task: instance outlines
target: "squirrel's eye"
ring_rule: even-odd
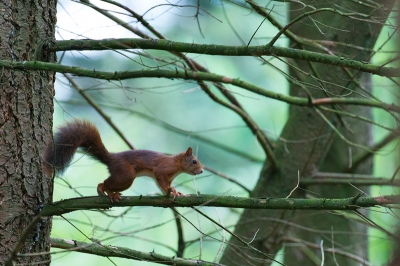
[[[197,160],[192,160],[193,165],[194,164],[197,164]]]

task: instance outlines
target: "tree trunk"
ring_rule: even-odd
[[[349,147],[352,151],[353,157],[362,150],[352,147],[336,136],[334,132],[314,109],[291,106],[288,120],[280,137],[290,142],[278,141],[275,153],[282,167],[274,173],[266,161],[258,182],[251,196],[256,197],[286,197],[296,185],[299,171],[300,178],[312,176],[317,171],[345,172],[349,170]],[[367,238],[351,235],[353,231],[365,232],[365,228],[361,228],[356,224],[341,217],[323,211],[307,212],[245,210],[242,215],[234,232],[248,241],[252,241],[252,245],[264,252],[273,256],[282,248],[283,244],[296,240],[309,242],[320,245],[322,238],[326,247],[334,247],[338,249],[351,246],[348,252],[367,258]],[[373,47],[383,24],[367,22],[346,18],[334,13],[322,12],[311,17],[324,25],[318,24],[319,29],[308,19],[304,19],[289,28],[296,35],[310,39],[333,41],[357,45],[368,49]],[[296,60],[289,60],[289,63],[318,78],[344,87],[333,86],[328,83],[318,82],[314,79],[290,68],[290,75],[307,84],[312,84],[316,87],[308,87],[308,92],[296,85],[291,83],[290,94],[307,98],[309,92],[313,98],[331,97],[331,93],[340,95],[349,93],[342,87],[360,92],[360,90],[342,68]],[[370,125],[321,111],[349,140],[367,146],[371,144],[371,130]],[[271,262],[258,253],[245,248],[232,237],[221,262],[230,265],[267,265]],[[321,258],[319,251],[307,249],[304,242],[291,248],[286,247],[284,255],[287,265],[315,265],[315,258]],[[348,185],[342,186],[309,187],[310,191],[315,192],[314,196],[322,198],[338,198],[355,196],[359,192]],[[342,46],[331,46],[331,51],[359,60],[368,61],[366,52]],[[334,258],[341,265],[360,265],[354,261],[336,254],[335,258],[330,254],[325,254],[325,265],[334,265]],[[346,10],[369,14],[373,11],[368,7],[344,1],[346,5]],[[345,107],[347,112],[370,117],[368,107]],[[358,173],[370,174],[373,168],[370,160],[351,171]],[[353,79],[362,83],[366,90],[370,89],[370,76],[359,73]],[[283,223],[283,220],[314,230],[327,230],[329,234],[324,234],[301,230]],[[292,3],[290,21],[308,11]],[[329,233],[331,229],[335,231],[344,231],[350,234],[334,234],[334,245]],[[292,197],[305,197],[305,191],[297,189]],[[389,14],[381,11],[379,20],[384,23]],[[324,1],[315,8],[333,7]],[[293,48],[313,50],[308,47],[301,47],[292,43]],[[393,1],[386,4],[389,11]],[[305,1],[311,5],[319,2]],[[350,97],[357,97],[354,92]],[[334,3],[339,6],[339,2]]]
[[[17,245],[23,231],[44,204],[52,202],[53,180],[45,176],[42,170],[42,163],[41,156],[45,143],[49,139],[52,129],[53,99],[55,74],[51,72],[39,71],[24,72],[16,70],[1,69],[0,80],[1,85],[0,96],[0,197],[0,264],[3,265]],[[17,61],[36,60],[51,62],[55,62],[55,54],[42,54],[42,46],[54,39],[56,19],[56,1],[40,1],[6,0],[0,2],[0,58]],[[50,240],[51,218],[46,217],[40,220],[28,237],[20,252],[21,254],[49,251],[50,247]],[[18,263],[30,264],[41,261],[43,265],[50,263],[50,255],[17,258]]]

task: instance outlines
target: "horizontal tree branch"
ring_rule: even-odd
[[[216,266],[221,264],[199,260],[187,259],[177,257],[173,256],[166,256],[152,252],[143,252],[127,248],[108,245],[104,245],[96,242],[90,243],[80,241],[63,239],[51,237],[51,247],[75,251],[90,254],[107,257],[117,257],[137,260],[142,261],[154,262],[159,264],[170,265],[178,265],[185,266],[200,265],[205,266],[212,265]]]
[[[112,72],[98,71],[94,69],[89,69],[73,66],[67,66],[54,63],[49,63],[37,61],[32,61],[16,62],[8,60],[0,60],[0,66],[8,69],[31,70],[36,70],[53,71],[63,73],[69,73],[80,76],[109,80],[121,80],[139,78],[165,78],[174,79],[197,80],[226,83],[239,87],[263,96],[299,106],[306,106],[310,107],[320,105],[343,104],[367,106],[379,108],[389,111],[400,113],[400,106],[362,98],[324,98],[311,100],[307,98],[295,97],[270,91],[255,85],[241,80],[206,72],[193,71],[187,70],[183,71],[175,70],[146,70],[128,71]]]
[[[175,42],[168,40],[155,39],[125,38],[124,39],[82,40],[62,40],[49,43],[43,48],[50,52],[76,50],[99,50],[122,49],[149,49],[188,53],[228,56],[277,56],[339,66],[388,77],[400,77],[400,68],[383,67],[365,62],[339,56],[335,56],[314,52],[290,48],[278,47],[268,45],[256,46],[237,46],[196,44],[192,43]]]
[[[387,186],[400,187],[400,180],[391,178],[380,177],[376,177],[369,175],[359,174],[337,173],[321,172],[317,172],[311,177],[305,177],[300,179],[300,185],[310,186],[315,185],[341,185],[351,183],[349,184],[360,186]]]
[[[307,178],[300,178],[300,185],[302,186],[323,185],[327,185],[350,184],[358,186],[389,186],[400,187],[400,180],[392,180],[388,178],[380,178],[369,176],[371,177],[365,177],[355,178],[343,176],[344,177],[334,176],[327,177]]]
[[[316,198],[312,199],[280,198],[254,198],[227,196],[203,195],[196,195],[192,194],[181,197],[153,196],[134,196],[124,197],[117,203],[112,204],[107,197],[98,197],[100,196],[73,198],[60,201],[44,206],[41,213],[42,216],[48,216],[59,215],[79,210],[104,209],[114,207],[139,206],[170,207],[193,207],[197,206],[220,207],[236,208],[259,209],[278,209],[295,210],[299,209],[308,210],[354,210],[361,208],[400,203],[400,195],[393,195],[374,197],[360,197],[360,195],[350,198],[336,199]]]

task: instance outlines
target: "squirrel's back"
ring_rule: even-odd
[[[44,164],[43,162],[45,173],[51,176],[54,168],[59,173],[63,173],[69,165],[78,147],[82,148],[85,153],[105,164],[107,164],[111,156],[104,146],[97,128],[89,121],[85,120],[74,119],[60,127],[54,135],[54,139],[49,141],[45,149],[44,156]]]

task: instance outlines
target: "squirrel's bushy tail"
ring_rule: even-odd
[[[53,140],[50,140],[46,147],[43,158],[44,160],[43,164],[46,174],[50,176],[53,174],[54,168],[58,174],[64,172],[69,165],[78,147],[82,148],[83,151],[95,159],[107,165],[110,157],[109,153],[104,146],[97,128],[89,121],[85,120],[75,119],[58,128]]]

